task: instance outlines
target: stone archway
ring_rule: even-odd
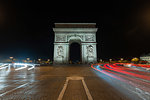
[[[73,43],[69,44],[69,61],[71,61],[74,65],[74,63],[78,63],[81,62],[81,56],[82,58],[81,53],[81,44],[80,44],[77,42],[71,42]]]
[[[55,23],[55,28],[53,28],[53,29],[55,33],[54,51],[54,63],[62,63],[66,64],[69,63],[69,47],[71,43],[76,42],[80,44],[81,46],[81,60],[83,64],[88,63],[93,63],[97,62],[97,58],[96,41],[96,31],[97,33],[96,23]]]

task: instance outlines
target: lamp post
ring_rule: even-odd
[[[110,64],[112,61],[112,59],[109,59]]]
[[[122,58],[119,60],[123,61],[125,59]]]
[[[47,64],[50,64],[50,59],[47,59]]]
[[[38,59],[39,63],[41,63],[41,59]]]
[[[49,62],[50,62],[50,59],[46,60]]]
[[[27,63],[29,63],[30,58],[27,58]]]
[[[104,60],[101,59],[98,61],[102,62]]]
[[[9,57],[11,61],[12,63],[13,61],[13,57]]]
[[[41,61],[41,59],[38,59],[38,61]]]

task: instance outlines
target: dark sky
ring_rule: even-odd
[[[17,58],[24,58],[29,57],[35,59],[40,58],[45,59],[49,58],[52,59],[53,55],[53,48],[54,34],[52,30],[55,22],[63,23],[67,22],[92,23],[97,23],[97,28],[99,28],[97,35],[97,43],[98,58],[106,59],[113,58],[117,58],[122,57],[129,58],[137,56],[137,57],[145,53],[150,53],[150,6],[148,2],[139,2],[142,0],[126,1],[121,0],[117,1],[110,1],[112,2],[106,0],[98,2],[90,1],[85,3],[80,1],[72,2],[61,2],[59,1],[55,3],[39,1],[34,2],[30,2],[23,0],[19,0],[17,1],[5,2],[0,1],[0,44],[0,59],[7,58],[10,56]]]

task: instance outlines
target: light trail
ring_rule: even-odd
[[[36,65],[40,65],[40,64],[28,64],[28,63],[14,63],[13,65],[12,63],[0,63],[1,65],[0,65],[0,69],[5,69],[9,67],[10,68],[12,66],[15,68],[16,72],[17,70],[25,69],[25,68],[28,68],[28,70],[31,70],[34,69]],[[17,67],[19,66],[19,68],[16,68]],[[29,66],[30,68],[28,68]],[[30,66],[31,66],[31,67]]]
[[[150,72],[148,71],[143,71],[135,69],[132,68],[135,67],[139,67],[140,69],[140,63],[139,65],[135,64],[129,64],[120,63],[116,63],[114,64],[95,64],[91,65],[91,67],[101,73],[110,77],[118,80],[118,82],[120,81],[122,85],[120,85],[120,87],[125,86],[123,87],[127,90],[125,91],[130,91],[135,94],[143,100],[150,100]],[[149,68],[149,65],[144,66],[145,68]],[[127,84],[128,85],[123,85],[123,84]],[[105,76],[101,76],[99,77],[103,77]],[[115,84],[114,86],[116,87]],[[129,67],[127,66],[129,65]],[[143,67],[142,65],[141,67]],[[110,84],[112,84],[111,82]]]
[[[104,67],[110,70],[115,71],[121,73],[122,73],[136,77],[143,79],[149,80],[150,82],[150,77],[145,75],[135,74],[137,73],[128,72],[128,69],[124,70],[126,69],[120,67],[120,68],[117,66],[110,65],[108,64],[103,65],[106,66]],[[109,67],[108,68],[108,66],[109,66]],[[122,69],[123,69],[123,70],[122,71]],[[131,70],[130,69],[130,71],[131,71]]]
[[[14,70],[19,70],[24,69],[30,66],[33,66],[30,68],[27,69],[29,70],[34,69],[36,67],[34,66],[39,64],[33,64],[20,63],[14,63],[14,67],[19,66],[23,66],[25,67],[21,67]]]
[[[0,70],[0,90],[3,90],[6,86],[7,88],[7,85],[2,83],[6,82],[7,79],[8,78],[4,76],[8,76],[11,71],[10,69],[10,65],[8,63],[8,66],[4,67],[1,68],[5,70]],[[7,67],[8,67],[8,68],[7,69]]]
[[[9,65],[9,64],[2,64],[0,67],[0,69],[4,69],[10,66]]]
[[[30,67],[32,68],[28,68],[28,70],[31,70],[35,68],[35,66]]]
[[[23,66],[25,67],[21,67],[14,70],[17,70],[15,71],[27,68],[27,65]]]
[[[16,90],[25,86],[29,84],[30,83],[26,83],[24,84],[19,86],[11,90],[5,92],[1,94],[0,95],[1,96],[5,95]]]

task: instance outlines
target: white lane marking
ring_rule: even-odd
[[[83,80],[85,78],[81,77],[77,77],[79,76],[75,77],[77,76],[73,76],[71,77],[67,77],[68,80]]]
[[[19,86],[13,89],[8,91],[1,94],[0,95],[1,96],[6,95],[6,94],[16,90],[25,86],[30,83],[26,83],[24,84]]]
[[[81,80],[83,84],[86,94],[88,98],[88,100],[93,100],[93,99],[89,91],[89,89],[88,89],[83,77],[78,77],[75,76],[71,77],[67,77],[63,88],[59,95],[57,100],[62,100],[63,98],[63,96],[66,90],[69,80]]]
[[[56,100],[62,100],[64,94],[66,90],[68,83],[69,80],[67,78],[66,81],[62,90],[59,95],[58,99]]]
[[[86,94],[88,98],[88,100],[93,100],[93,99],[90,93],[88,88],[87,87],[86,83],[85,82],[83,78],[82,81]]]

